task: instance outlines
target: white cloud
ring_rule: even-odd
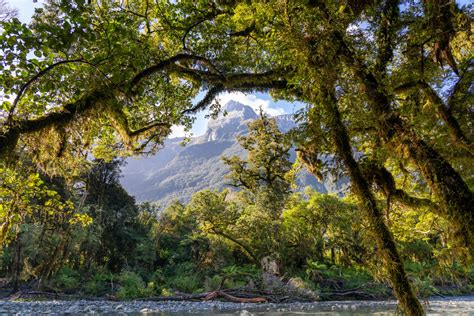
[[[167,137],[170,138],[182,137],[186,136],[185,131],[185,127],[181,125],[177,126],[176,125],[171,127],[172,133]]]
[[[261,98],[259,98],[252,94],[245,94],[241,92],[233,92],[231,93],[222,93],[218,98],[220,104],[223,105],[232,100],[237,101],[243,104],[247,105],[251,107],[258,113],[260,106],[264,111],[264,112],[271,116],[286,114],[286,111],[281,107],[276,107],[274,102],[272,107],[272,101]],[[207,112],[207,110],[197,115],[199,116],[194,124],[192,131],[194,136],[198,136],[204,134],[207,125],[208,119],[204,117]],[[167,138],[186,137],[184,126],[172,126],[172,132]]]
[[[229,93],[224,93],[218,96],[219,104],[223,105],[232,100],[237,101],[243,104],[247,105],[251,107],[258,113],[260,106],[263,110],[263,111],[271,116],[281,115],[286,113],[284,109],[280,107],[271,107],[271,101],[259,98],[254,95],[250,94],[246,94],[241,92],[233,92]]]

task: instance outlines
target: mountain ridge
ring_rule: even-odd
[[[153,156],[140,158],[139,160],[132,158],[126,160],[127,164],[122,169],[122,175],[121,182],[125,189],[139,201],[155,201],[165,206],[175,199],[185,202],[189,201],[192,194],[204,189],[224,189],[229,180],[224,179],[228,169],[220,157],[237,155],[244,158],[246,154],[245,150],[238,144],[236,137],[247,133],[247,124],[258,117],[257,113],[249,106],[235,101],[230,101],[221,108],[221,113],[215,118],[209,120],[206,131],[203,135],[191,138],[190,142],[184,146],[180,145],[184,138],[175,138],[166,140],[163,149]],[[323,183],[318,181],[306,171],[301,171],[297,177],[297,183],[299,187],[311,186],[320,192],[341,194],[345,189],[347,181],[337,181],[333,179],[329,179]],[[274,116],[281,131],[286,132],[297,125],[289,114]],[[293,161],[295,157],[293,149],[291,155]]]

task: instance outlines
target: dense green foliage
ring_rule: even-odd
[[[55,226],[51,234],[37,234],[35,223],[30,233],[59,242],[48,259],[65,258],[65,246],[73,234],[85,233],[70,222],[78,216],[87,225],[89,216],[96,220],[89,226],[76,267],[84,263],[82,255],[116,273],[135,264],[134,260],[125,260],[123,252],[153,254],[147,231],[139,224],[140,212],[114,180],[99,177],[102,188],[87,186],[86,174],[102,174],[90,166],[89,154],[109,162],[116,156],[158,150],[174,125],[182,124],[189,130],[197,111],[210,107],[213,112],[220,110],[214,98],[224,91],[270,91],[277,98],[305,102],[306,108],[298,114],[302,125],[293,135],[301,163],[317,176],[343,172],[349,179],[361,222],[378,251],[381,274],[386,276],[404,312],[414,316],[423,312],[409,281],[412,265],[403,266],[407,252],[416,261],[411,247],[424,248],[423,264],[445,265],[472,262],[474,251],[472,87],[472,6],[459,7],[450,0],[418,1],[265,1],[146,1],[47,1],[28,25],[15,18],[2,19],[0,40],[1,62],[0,91],[4,97],[0,110],[0,158],[2,177],[1,242],[13,240],[19,255],[22,245],[21,226],[33,222],[50,207],[53,217],[66,212],[60,221],[42,221],[40,227]],[[282,175],[289,168],[284,162],[287,143],[271,130],[258,141],[242,140],[249,153],[248,162],[229,157],[234,184],[246,187],[234,199],[221,192],[205,192],[195,197],[189,206],[183,206],[209,241],[197,240],[198,247],[213,246],[214,239],[230,241],[255,262],[268,253],[283,256],[287,236],[283,234],[285,207],[293,200]],[[143,285],[134,274],[123,274],[122,279],[133,294]],[[176,268],[190,285],[197,276],[188,272],[197,268],[188,262]],[[49,263],[40,275],[47,278],[56,267]],[[65,274],[63,284],[73,284],[74,274]],[[432,233],[433,225],[425,229],[429,220],[441,227]],[[91,236],[105,243],[98,246],[88,240]],[[52,189],[41,183],[52,176]],[[82,215],[83,205],[90,207],[90,215]],[[333,157],[333,163],[323,163],[322,157]],[[212,204],[212,213],[199,206]],[[246,236],[239,236],[243,229],[251,227]],[[120,235],[117,241],[110,240],[111,233]],[[265,175],[259,169],[271,166]],[[358,223],[354,214],[349,222]]]
[[[11,223],[9,242],[0,251],[0,277],[9,277],[20,285],[38,289],[90,296],[112,295],[121,299],[140,298],[184,292],[188,293],[249,286],[255,289],[265,289],[266,285],[261,274],[261,259],[270,257],[276,260],[284,280],[299,278],[304,287],[312,290],[323,298],[340,298],[334,292],[362,288],[353,298],[389,297],[390,291],[386,284],[387,275],[377,255],[376,244],[367,228],[367,224],[352,196],[340,197],[319,193],[308,187],[303,193],[292,192],[292,169],[289,161],[287,137],[279,132],[273,119],[264,116],[249,125],[249,134],[239,140],[249,153],[247,159],[223,157],[230,169],[228,177],[230,188],[220,192],[206,190],[196,193],[187,205],[177,202],[162,210],[150,203],[138,205],[119,185],[121,160],[95,160],[89,172],[81,177],[85,180],[69,187],[58,179],[52,181],[41,175],[15,182],[29,188],[21,195],[28,199],[25,217]],[[438,293],[458,293],[474,290],[469,286],[474,280],[474,268],[463,263],[463,258],[445,245],[449,235],[449,224],[427,209],[420,213],[393,206],[390,213],[390,224],[409,274],[418,293],[423,296]],[[43,202],[41,193],[56,199],[54,212],[49,210],[50,199]],[[86,214],[60,212],[62,206],[80,210]],[[2,181],[3,188],[8,188],[8,183]]]

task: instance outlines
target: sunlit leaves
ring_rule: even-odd
[[[0,244],[8,243],[20,232],[20,225],[34,218],[41,218],[44,220],[57,220],[62,217],[70,218],[72,224],[88,225],[91,220],[88,215],[76,213],[74,204],[69,200],[65,200],[55,190],[49,189],[37,173],[25,174],[23,171],[4,166],[0,166],[0,223]]]

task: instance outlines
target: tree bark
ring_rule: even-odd
[[[370,190],[370,187],[363,175],[359,165],[353,156],[350,141],[346,127],[343,125],[339,111],[337,107],[337,100],[332,89],[322,88],[320,92],[321,103],[323,104],[327,112],[329,129],[338,154],[343,161],[351,179],[351,186],[352,190],[358,198],[376,240],[377,247],[382,255],[383,265],[387,270],[388,278],[401,307],[404,313],[408,315],[424,315],[423,309],[412,289],[404,269],[402,261],[398,252],[393,238],[387,226],[384,221],[382,213],[377,206],[375,198]]]
[[[363,164],[361,165],[364,176],[370,184],[375,183],[382,193],[389,199],[411,208],[419,208],[423,207],[430,208],[433,213],[439,214],[439,206],[429,199],[415,197],[410,195],[401,189],[397,189],[395,181],[392,174],[383,166],[374,161],[365,160]]]

